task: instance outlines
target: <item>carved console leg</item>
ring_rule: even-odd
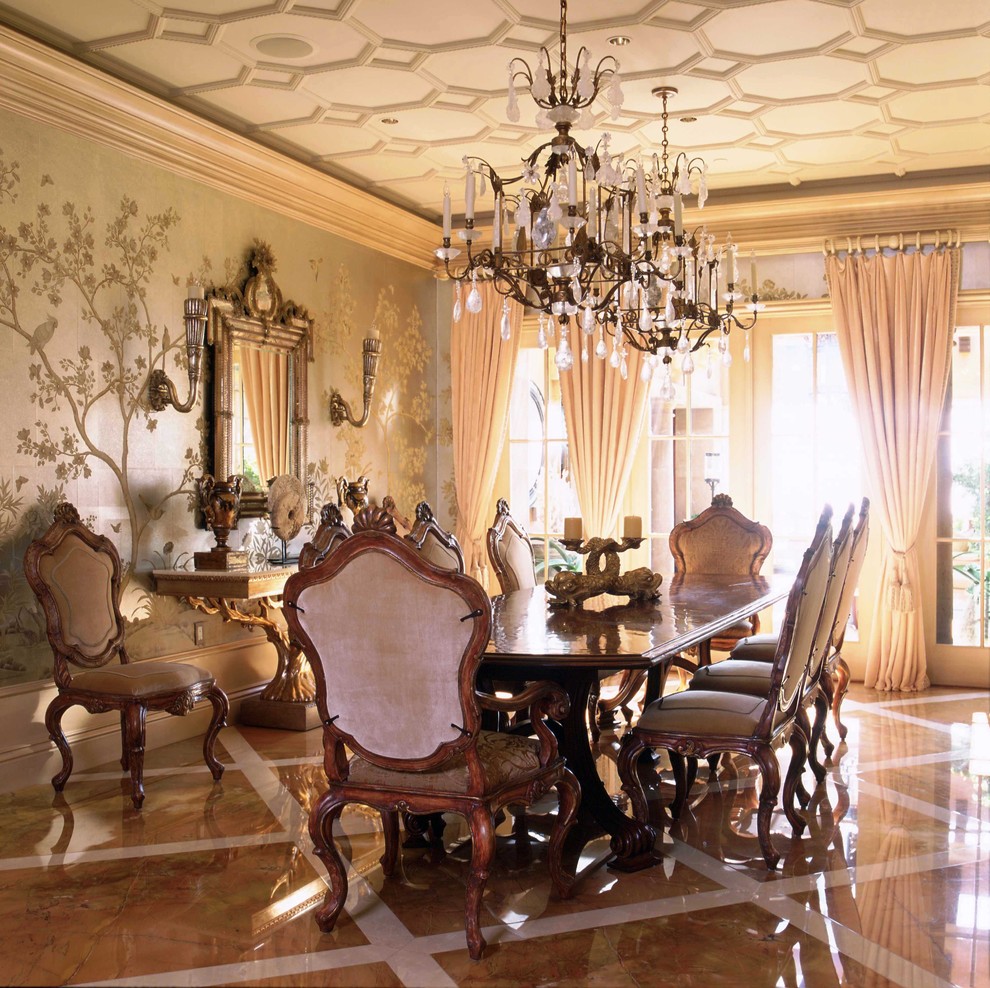
[[[570,897],[574,882],[574,876],[565,872],[562,866],[562,854],[564,842],[567,835],[577,818],[577,812],[581,799],[580,786],[576,778],[569,770],[565,769],[561,779],[555,784],[558,795],[558,810],[551,833],[548,858],[551,879],[558,895],[565,899]]]

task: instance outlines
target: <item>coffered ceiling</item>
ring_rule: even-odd
[[[146,0],[0,0],[0,21],[248,137],[430,218],[437,217],[443,179],[460,179],[465,152],[483,156],[505,174],[538,142],[534,105],[520,93],[521,122],[506,120],[507,62],[521,56],[534,65],[541,45],[557,50],[559,0],[179,0],[177,7]],[[809,186],[863,178],[892,183],[921,172],[990,172],[990,5],[984,0],[587,0],[569,0],[568,52],[572,60],[580,46],[619,58],[626,102],[617,121],[597,105],[595,130],[611,131],[613,150],[655,149],[660,141],[659,103],[650,91],[661,84],[679,88],[671,105],[670,146],[702,154],[710,165],[712,198],[775,185]]]

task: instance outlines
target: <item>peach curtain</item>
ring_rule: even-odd
[[[843,363],[863,445],[868,487],[883,536],[881,572],[868,646],[865,686],[884,690],[921,690],[928,686],[917,546],[922,511],[936,450],[938,428],[948,377],[959,275],[959,250],[945,247],[928,252],[826,255],[826,272]]]
[[[629,347],[627,380],[623,380],[618,370],[611,367],[608,361],[591,356],[587,362],[582,360],[579,347],[575,345],[572,370],[560,372],[562,401],[565,417],[573,481],[581,509],[586,537],[608,537],[613,534],[630,475],[645,416],[650,385],[640,377],[645,354]]]
[[[487,587],[488,564],[485,537],[491,521],[488,514],[496,474],[507,429],[510,392],[521,335],[522,308],[514,302],[509,302],[510,340],[501,339],[503,300],[490,283],[478,284],[483,300],[481,312],[473,314],[465,310],[460,321],[451,325],[451,364],[453,455],[457,510],[456,534],[464,553],[465,571]]]
[[[242,384],[262,481],[267,482],[275,477],[289,472],[289,389],[288,358],[286,354],[250,347],[239,347]]]

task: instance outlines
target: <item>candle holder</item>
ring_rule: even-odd
[[[626,537],[620,541],[595,537],[586,541],[579,539],[562,539],[562,544],[569,550],[587,556],[584,573],[559,572],[545,584],[547,591],[554,599],[550,606],[576,607],[584,600],[606,593],[628,597],[632,600],[647,600],[660,598],[659,588],[663,576],[645,567],[639,567],[624,574],[620,572],[619,554],[642,545],[643,538]]]

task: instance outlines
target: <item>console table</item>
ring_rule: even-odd
[[[276,674],[259,696],[247,699],[240,706],[240,721],[251,725],[292,730],[311,730],[320,726],[315,700],[315,680],[307,659],[291,639],[280,616],[282,591],[287,580],[294,570],[290,567],[254,571],[210,571],[156,570],[152,572],[156,593],[179,598],[197,610],[209,615],[220,614],[223,619],[250,628],[259,627],[277,652]],[[259,613],[250,613],[242,606],[247,602],[256,603]]]

